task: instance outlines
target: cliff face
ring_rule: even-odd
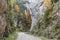
[[[6,20],[6,16],[4,12],[6,11],[7,7],[7,2],[4,0],[0,0],[0,37],[3,37],[4,31],[5,33],[5,28],[7,24]]]
[[[5,28],[7,24],[6,19],[6,15],[4,14],[0,14],[0,37],[3,37],[4,31],[5,33]]]
[[[0,13],[4,13],[2,12],[6,11],[7,7],[7,4],[6,0],[0,0]]]
[[[43,36],[51,39],[54,39],[55,40],[56,39],[56,40],[60,40],[60,6],[59,5],[60,5],[60,0],[44,0],[43,4],[42,4],[44,7],[43,7],[44,9],[43,10],[45,11],[43,12],[45,14],[41,15],[41,12],[40,12],[40,15],[38,16],[38,18],[36,17],[38,19],[38,22],[36,22],[36,25],[34,25],[34,27],[32,28],[32,30],[34,32],[34,34],[37,34],[39,36],[40,35],[40,36]],[[41,8],[42,8],[40,5]],[[37,13],[35,12],[35,13]],[[40,10],[41,11],[41,10]],[[35,27],[36,26],[36,27]],[[34,31],[33,30],[34,30]]]

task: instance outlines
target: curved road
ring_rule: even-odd
[[[23,32],[19,32],[21,33],[18,33],[18,36],[16,40],[42,40],[40,38],[27,34]]]

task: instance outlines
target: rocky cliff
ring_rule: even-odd
[[[38,28],[36,32],[35,33],[41,36],[43,36],[54,40],[57,39],[55,40],[60,40],[60,10],[59,12],[60,8],[59,4],[60,6],[60,1],[58,0],[53,0],[55,1],[49,0],[45,0],[44,3],[44,15],[42,17],[40,14],[39,18],[39,22],[38,20],[37,25]],[[40,17],[41,17],[41,18],[40,19]]]
[[[7,8],[7,4],[6,0],[0,0],[0,37],[3,37],[4,31],[5,33],[5,28],[7,25],[6,17],[5,13]]]
[[[34,34],[37,34],[38,36],[43,36],[53,40],[52,39],[55,40],[56,39],[56,40],[60,40],[60,0],[44,0],[44,1],[40,2],[40,4],[39,3],[37,3],[37,6],[34,7],[34,9],[33,8],[30,8],[30,11],[31,11],[32,21],[33,21],[32,23],[32,26],[31,26],[31,32],[34,32]],[[38,13],[38,16],[34,15]],[[34,22],[34,20],[33,19],[36,19],[36,21]],[[42,3],[42,5],[40,5]],[[39,4],[40,6],[38,6]],[[41,9],[43,9],[42,11]],[[33,17],[32,14],[33,14]],[[38,21],[36,22],[36,21]],[[40,0],[41,1],[41,0]],[[33,6],[32,6],[33,7]],[[39,8],[40,8],[40,9]],[[35,16],[35,17],[34,16]],[[34,17],[34,18],[33,18]],[[34,22],[34,23],[33,22]]]

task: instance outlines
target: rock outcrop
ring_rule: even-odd
[[[40,14],[39,18],[39,22],[38,20],[37,25],[38,29],[36,30],[35,31],[36,34],[42,36],[55,40],[56,38],[56,40],[60,40],[60,10],[59,12],[60,8],[59,4],[60,6],[60,1],[57,0],[57,2],[55,2],[56,0],[55,1],[51,1],[46,4],[47,3],[44,3],[45,7],[44,5],[44,15],[42,17]],[[49,0],[45,0],[47,1]],[[45,1],[44,0],[44,2],[45,2]]]
[[[4,31],[5,33],[5,28],[7,25],[6,17],[5,12],[7,8],[7,4],[6,0],[0,0],[0,38],[3,37]]]
[[[31,11],[31,16],[32,16],[32,26],[31,26],[31,32],[34,32],[34,34],[37,34],[38,36],[43,36],[55,40],[56,39],[56,40],[60,40],[60,6],[59,5],[60,5],[60,0],[44,0],[44,1],[40,2],[40,4],[37,3],[37,6],[34,7],[30,5],[28,5],[29,7],[27,7],[28,9]],[[40,5],[42,3],[42,5]],[[42,11],[41,9],[43,9]],[[31,4],[34,5],[34,4]],[[37,16],[37,15],[39,15]],[[34,17],[34,16],[36,16]],[[35,19],[37,19],[35,20]],[[41,1],[41,0],[40,0]],[[39,5],[40,5],[40,6]],[[29,9],[30,8],[30,9]],[[39,9],[40,8],[40,9]],[[35,15],[36,14],[36,15]]]

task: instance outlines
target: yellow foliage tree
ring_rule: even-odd
[[[48,18],[52,18],[53,19],[54,18],[54,14],[51,12],[49,12]]]
[[[15,5],[15,11],[18,12],[19,12],[19,6],[17,5]]]
[[[9,3],[11,6],[12,8],[13,6],[13,5],[15,2],[15,0],[10,0]]]
[[[44,0],[44,4],[45,8],[48,8],[48,6],[50,10],[51,8],[51,4],[52,4],[51,0]]]
[[[27,12],[25,13],[27,20],[30,16],[30,11],[28,9]]]
[[[44,4],[46,5],[47,3],[47,5],[52,4],[51,0],[44,0]]]
[[[46,9],[47,11],[45,12],[49,12],[46,14],[48,14],[48,18],[52,18],[53,16],[52,9],[53,9],[51,0],[44,0],[45,11]]]

